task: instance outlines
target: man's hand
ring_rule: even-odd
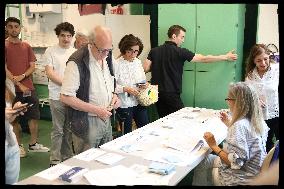
[[[24,85],[20,83],[18,83],[16,84],[23,93],[27,93],[30,89]]]
[[[100,107],[99,107],[96,112],[94,112],[98,117],[105,121],[106,120],[113,114],[108,110],[106,109],[108,108]]]
[[[115,94],[113,94],[113,96],[112,101],[110,106],[114,109],[117,109],[119,106],[120,108],[121,102],[117,95]]]
[[[238,56],[237,58],[237,54],[235,54],[235,50],[233,50],[229,51],[226,55],[227,59],[227,61],[233,61],[237,60]]]
[[[13,76],[13,81],[18,82],[22,81],[25,77],[24,75],[19,75],[17,76]]]

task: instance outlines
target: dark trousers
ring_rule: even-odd
[[[167,93],[159,92],[159,98],[157,103],[156,104],[157,109],[159,116],[159,118],[161,118],[179,110],[185,107],[180,97],[180,94],[178,93]]]
[[[150,122],[149,121],[147,110],[146,107],[139,105],[136,106],[127,108],[118,108],[117,111],[117,116],[120,122],[124,122],[124,134],[128,133],[132,131],[132,120],[133,118],[138,128],[142,127]]]
[[[265,120],[265,121],[267,125],[270,129],[268,132],[268,136],[266,144],[266,149],[268,153],[270,149],[273,148],[274,144],[272,139],[275,134],[276,140],[279,140],[279,117],[276,117],[268,120]]]

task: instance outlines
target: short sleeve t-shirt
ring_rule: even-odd
[[[14,75],[20,75],[24,73],[30,66],[30,62],[35,62],[36,58],[33,51],[31,47],[28,43],[22,42],[17,43],[13,43],[7,40],[5,40],[5,62],[9,71]],[[21,83],[27,87],[31,90],[35,90],[32,81],[32,75],[30,75],[22,80]],[[21,91],[16,85],[16,92],[21,92]]]
[[[180,93],[182,92],[182,81],[183,67],[186,60],[190,62],[196,54],[186,49],[178,47],[175,43],[167,40],[164,44],[158,47],[151,49],[148,55],[147,59],[152,62],[151,67],[152,76],[151,83],[159,86],[159,92]]]

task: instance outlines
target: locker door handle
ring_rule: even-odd
[[[200,71],[196,71],[199,72],[210,72],[208,71],[202,70]]]
[[[195,71],[193,70],[183,70],[186,71]]]

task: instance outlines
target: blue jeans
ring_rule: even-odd
[[[117,111],[117,116],[119,119],[120,123],[123,122],[124,122],[124,134],[128,133],[132,131],[132,120],[133,118],[138,128],[143,127],[143,126],[148,124],[149,122],[149,120],[146,107],[139,105],[137,105],[137,106],[125,108],[118,108]]]
[[[5,183],[8,184],[13,184],[17,182],[18,182],[19,175],[20,169],[20,152],[18,144],[16,143],[15,145],[11,146],[7,144],[5,144]]]

